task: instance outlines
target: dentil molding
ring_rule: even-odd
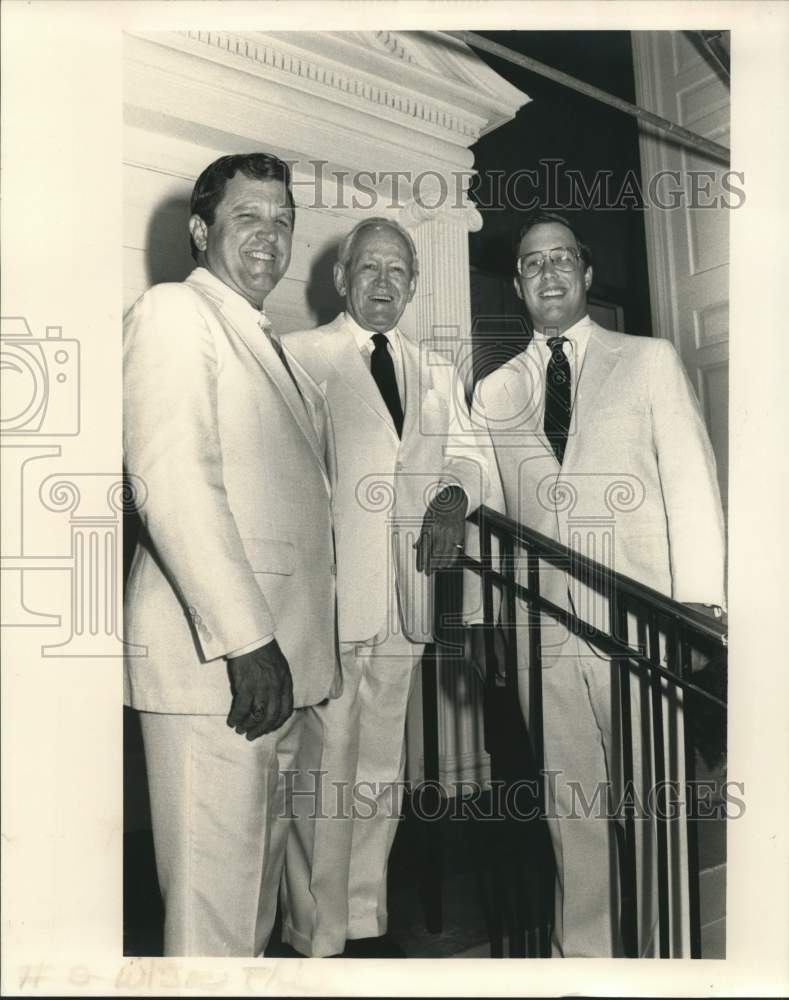
[[[132,34],[166,47],[190,52],[293,89],[363,111],[412,130],[419,130],[466,149],[483,134],[511,119],[529,98],[494,73],[463,43],[437,32],[258,32],[194,30]]]

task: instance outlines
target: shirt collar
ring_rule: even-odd
[[[565,331],[562,336],[573,342],[576,350],[582,350],[586,347],[591,332],[592,324],[591,316],[587,314]],[[534,340],[539,343],[545,344],[548,338],[542,333],[534,331]]]
[[[271,323],[264,310],[255,308],[242,295],[231,288],[205,267],[199,266],[193,272],[203,284],[209,286],[213,293],[220,298],[224,309],[242,319],[254,322],[269,335],[271,335]]]
[[[371,339],[376,332],[362,328],[346,310],[344,316],[347,324],[354,337],[356,343],[359,350],[372,347]],[[384,332],[389,341],[391,346],[396,348],[398,344],[398,331],[396,327]]]

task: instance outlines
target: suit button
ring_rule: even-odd
[[[333,576],[336,576],[336,563],[333,562],[330,566],[330,571]]]
[[[213,637],[212,633],[208,630],[209,629],[203,628],[203,635],[205,640],[210,642],[213,638]]]

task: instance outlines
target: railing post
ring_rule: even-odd
[[[483,621],[486,664],[493,663],[494,651],[492,629],[494,625],[493,617],[493,585],[490,573],[492,566],[492,541],[490,525],[483,512],[479,518],[480,574],[482,585]],[[494,838],[494,851],[483,851],[492,878],[493,888],[488,917],[491,957],[500,959],[504,953],[503,942],[504,938],[503,911],[504,886],[500,874],[500,839],[498,833]],[[486,671],[485,682],[485,717],[484,721],[485,747],[490,756],[492,790],[495,790],[499,777],[501,764],[494,734],[491,730],[491,716],[497,687],[495,679]]]
[[[500,571],[505,579],[502,598],[503,622],[506,626],[505,692],[508,699],[508,719],[520,713],[518,686],[517,627],[516,612],[516,576],[515,543],[511,533],[499,534],[500,560]],[[508,901],[509,957],[526,957],[527,942],[523,901],[517,898],[512,882],[504,881],[504,896]],[[515,822],[507,816],[506,823]],[[512,832],[517,839],[514,826]]]
[[[656,795],[654,816],[657,850],[657,869],[659,948],[660,958],[668,958],[670,954],[669,943],[670,918],[668,888],[669,881],[667,821]],[[660,674],[653,668],[650,678],[650,692],[654,754],[653,784],[656,789],[665,787],[666,774],[663,717],[663,685]],[[654,666],[660,665],[660,635],[655,614],[650,611],[648,638],[649,659]],[[639,619],[639,644],[645,638],[646,626]]]
[[[638,894],[635,829],[635,792],[633,758],[633,723],[631,713],[630,666],[628,658],[618,657],[614,659],[618,669],[620,696],[624,828],[624,838],[622,884],[622,904],[621,928],[625,952],[628,957],[638,957]],[[622,637],[627,635],[627,607],[613,584],[609,589],[609,630],[612,637]],[[624,906],[624,901],[629,901],[629,907]]]
[[[428,644],[422,659],[422,693],[424,776],[426,783],[432,783],[437,788],[439,777],[438,692],[437,648],[435,644]],[[443,873],[440,823],[421,824],[427,827],[425,855],[426,869],[425,920],[428,933],[440,934],[443,928],[442,883]]]
[[[529,728],[538,775],[540,779],[540,798],[541,810],[545,810],[544,742],[541,635],[541,613],[534,602],[530,602],[528,612],[529,650]],[[539,556],[530,545],[527,549],[527,561],[528,585],[530,592],[539,597],[540,589]]]
[[[691,793],[686,823],[688,867],[689,916],[690,957],[694,959],[701,958],[700,874],[700,864],[698,846],[698,832],[696,824],[691,814],[693,798]],[[681,627],[672,622],[669,628],[668,645],[668,666],[684,680],[691,680],[690,649],[688,643],[682,636]],[[682,701],[683,738],[685,773],[685,787],[693,791],[695,784],[695,742],[693,736],[691,698],[683,696]]]

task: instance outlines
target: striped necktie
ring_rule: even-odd
[[[548,338],[547,343],[551,351],[551,356],[547,366],[546,375],[544,422],[544,431],[560,465],[563,461],[569,429],[571,409],[571,378],[569,362],[562,347],[568,338],[558,336]]]

